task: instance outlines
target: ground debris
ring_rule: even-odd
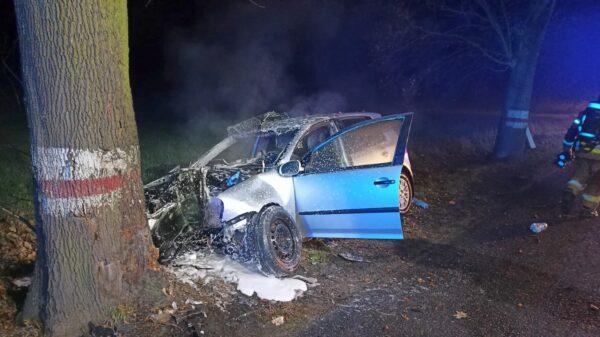
[[[23,277],[15,279],[12,280],[12,284],[20,288],[26,288],[30,286],[32,281],[31,277],[27,276],[29,277]]]
[[[296,275],[291,278],[296,279],[297,279],[305,282],[310,285],[314,285],[318,284],[318,280],[316,278],[308,277],[300,275]]]
[[[202,301],[192,300],[188,298],[187,300],[186,298],[185,304],[198,305],[204,304],[203,303]]]
[[[348,252],[342,252],[338,254],[339,256],[348,261],[355,262],[364,262],[364,260],[362,256],[358,255]]]
[[[426,202],[422,200],[415,197],[413,197],[412,203],[416,206],[423,209],[427,209],[429,208],[429,204]]]
[[[119,335],[115,329],[111,327],[97,326],[91,323],[89,323],[89,336],[92,337],[119,337]]]
[[[547,229],[548,228],[548,224],[544,222],[535,222],[537,223],[532,223],[530,226],[530,231],[536,234],[537,234]]]
[[[456,313],[452,316],[455,317],[457,319],[463,319],[468,318],[468,316],[466,312],[462,311],[456,311]]]
[[[600,307],[598,307],[598,306],[594,304],[590,304],[590,309],[594,311],[600,311]]]
[[[169,308],[169,309],[162,310],[158,310],[157,314],[152,314],[149,316],[150,320],[156,323],[163,324],[165,324],[169,322],[172,318],[175,311],[174,310]]]
[[[285,319],[284,316],[276,316],[278,317],[274,317],[271,321],[272,324],[276,326],[279,326],[285,323]]]

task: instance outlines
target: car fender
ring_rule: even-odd
[[[222,192],[217,196],[223,203],[223,212],[222,221],[225,222],[244,214],[253,212],[258,213],[264,206],[272,204],[277,204],[287,211],[292,218],[296,220],[296,212],[293,177],[283,177],[278,174],[276,170],[269,171],[256,175]],[[300,228],[301,234],[305,232]]]
[[[409,152],[405,152],[403,165],[404,169],[408,171],[409,174],[411,179],[413,178],[413,172],[412,167],[408,153]]]

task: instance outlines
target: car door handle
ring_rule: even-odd
[[[395,180],[391,180],[387,178],[383,177],[381,178],[379,178],[374,181],[373,184],[379,186],[386,186],[390,185],[395,184]]]

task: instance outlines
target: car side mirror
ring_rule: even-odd
[[[296,175],[302,172],[302,166],[299,160],[292,160],[279,166],[278,171],[279,175],[280,175],[284,177],[291,177]]]

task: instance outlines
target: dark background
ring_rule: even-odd
[[[324,1],[312,0],[290,1],[193,1],[141,0],[129,1],[130,57],[132,86],[137,117],[142,126],[147,122],[183,122],[218,118],[235,119],[275,109],[296,114],[358,110],[365,110],[389,113],[415,109],[420,112],[451,113],[498,113],[501,108],[507,73],[484,69],[467,75],[457,67],[449,66],[427,77],[414,102],[406,102],[401,93],[407,82],[386,80],[395,69],[405,67],[400,59],[393,67],[378,62],[382,55],[377,47],[388,42],[385,38],[386,31],[394,22],[393,9],[402,1]],[[533,113],[569,113],[585,101],[595,99],[600,93],[600,4],[592,0],[568,1],[561,0],[548,30],[540,58],[534,95]],[[23,113],[20,103],[18,52],[14,13],[11,0],[0,0],[0,117]],[[428,66],[412,63],[414,69]]]

